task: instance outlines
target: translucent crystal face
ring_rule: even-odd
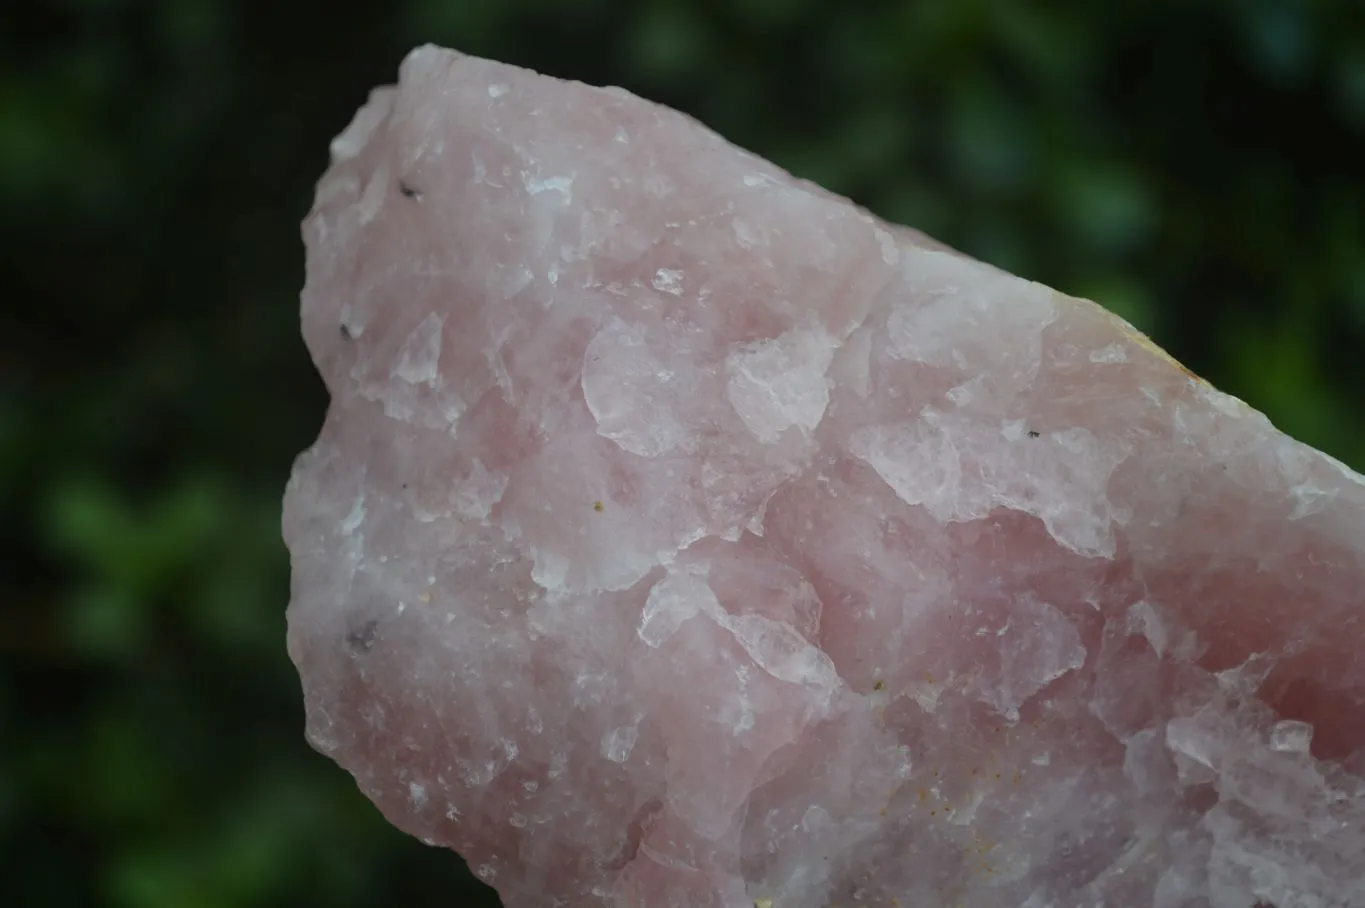
[[[310,740],[345,766],[398,827],[461,852],[510,906],[1215,906],[1365,905],[1365,483],[1338,463],[1279,434],[1259,414],[1192,377],[1129,327],[1094,306],[973,262],[781,172],[679,114],[618,91],[590,88],[427,47],[406,60],[398,88],[378,90],[339,138],[308,222],[303,332],[333,399],[319,442],[299,459],[284,505],[294,571],[289,647],[304,680]]]

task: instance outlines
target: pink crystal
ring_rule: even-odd
[[[813,908],[820,906],[1365,906],[1365,480],[1278,432],[1258,413],[1193,377],[1123,322],[1095,306],[969,260],[792,177],[679,114],[617,90],[567,83],[432,47],[407,58],[398,88],[378,90],[338,139],[308,222],[303,332],[333,399],[319,442],[298,460],[283,522],[294,566],[289,645],[304,681],[310,741],[343,764],[396,826],[461,853],[510,906]]]

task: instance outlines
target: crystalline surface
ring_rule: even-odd
[[[1279,434],[1259,414],[1192,377],[1126,325],[1096,307],[971,261],[781,172],[680,115],[616,90],[566,83],[431,47],[405,61],[399,88],[378,90],[336,142],[306,230],[305,338],[333,398],[319,442],[299,459],[284,507],[294,572],[289,648],[304,680],[310,740],[345,766],[397,826],[460,852],[511,906],[794,907],[851,906],[1338,908],[1365,902],[1365,483],[1340,464]]]

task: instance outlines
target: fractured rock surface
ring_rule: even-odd
[[[970,260],[784,173],[679,114],[615,89],[597,89],[430,47],[408,56],[397,88],[379,89],[337,140],[308,221],[303,333],[333,399],[318,442],[299,459],[286,496],[284,530],[294,559],[289,648],[304,681],[310,741],[344,765],[396,826],[462,854],[509,906],[800,908],[855,906],[1365,907],[1365,480],[1277,431],[1260,414],[1193,377],[1121,321],[1092,305]]]

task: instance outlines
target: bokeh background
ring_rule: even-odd
[[[1021,0],[406,0],[345,4],[306,0],[18,0],[0,5],[0,680],[0,904],[158,908],[265,906],[495,906],[458,859],[389,830],[344,774],[304,745],[298,682],[283,650],[288,560],[278,536],[279,499],[293,456],[315,436],[326,401],[296,331],[303,256],[297,230],[334,135],[373,85],[391,80],[406,49],[429,40],[590,82],[615,83],[690,112],[740,144],[986,260],[1111,306],[1216,383],[1256,405],[1292,434],[1365,469],[1365,3],[1262,0],[1026,3]]]

